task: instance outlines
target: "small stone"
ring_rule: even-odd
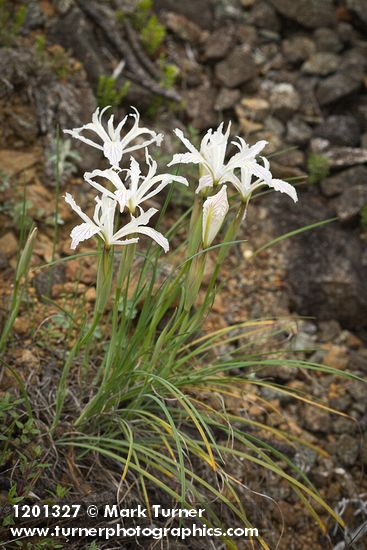
[[[40,364],[38,357],[30,350],[22,350],[20,357],[17,359],[17,363],[21,366],[27,367],[30,371],[37,371]]]
[[[260,98],[250,97],[252,98],[243,98],[241,101],[241,105],[252,120],[257,121],[264,121],[269,111],[270,107],[269,102],[264,99]]]
[[[345,370],[348,365],[349,359],[348,353],[346,348],[342,346],[332,345],[325,355],[323,359],[323,364],[330,367],[341,370]]]
[[[252,7],[254,5],[255,1],[256,0],[241,0],[241,4],[246,8]]]
[[[305,122],[300,118],[300,117],[296,116],[287,122],[287,130],[286,139],[288,143],[302,146],[307,144],[310,140],[312,136],[312,131],[309,125]]]
[[[342,434],[338,440],[336,450],[338,458],[340,459],[343,465],[348,466],[352,466],[356,463],[359,453],[359,444],[358,439],[348,434]]]
[[[367,352],[366,350],[362,350],[357,352],[353,351],[351,352],[350,357],[350,361],[349,365],[350,369],[354,372],[358,372],[362,373],[367,374]]]
[[[347,6],[357,17],[359,21],[363,22],[366,27],[367,25],[367,15],[366,4],[365,0],[347,0]]]
[[[270,0],[274,7],[278,10],[281,15],[298,23],[303,26],[310,28],[317,28],[323,26],[327,27],[336,24],[336,15],[333,0],[324,0],[320,1],[310,0],[297,0],[297,3],[293,0]]]
[[[333,145],[342,145],[354,147],[359,145],[361,136],[359,124],[353,116],[349,115],[333,115],[329,117],[322,123],[315,128],[314,132],[314,136],[326,139]]]
[[[177,36],[183,40],[192,43],[201,43],[205,35],[202,29],[194,22],[183,15],[172,11],[173,12],[167,12],[165,18],[165,23],[168,29],[172,32]]]
[[[341,331],[341,327],[338,321],[334,320],[328,321],[321,321],[319,324],[319,339],[321,342],[325,342],[333,340],[339,335]]]
[[[317,52],[310,57],[301,67],[301,71],[306,74],[311,74],[315,75],[326,76],[330,74],[335,72],[339,67],[340,63],[340,58],[335,54],[327,52]]]
[[[220,60],[224,58],[228,54],[234,43],[234,35],[231,29],[220,28],[209,35],[209,36],[205,43],[204,59],[209,61],[214,60]]]
[[[187,102],[186,111],[188,116],[191,120],[194,127],[200,130],[204,130],[214,126],[217,124],[217,114],[214,109],[214,105],[216,100],[216,93],[213,87],[203,86],[187,91],[185,95]]]
[[[281,83],[275,85],[271,93],[270,100],[271,107],[275,115],[283,121],[288,120],[298,109],[300,105],[300,98],[298,92],[292,84],[285,83]]]
[[[303,426],[308,430],[312,432],[328,433],[330,429],[331,425],[331,421],[329,413],[323,410],[313,406],[309,406],[305,408],[304,413],[302,418],[303,422]]]
[[[258,0],[255,4],[250,14],[249,21],[252,25],[253,24],[261,29],[266,29],[271,30],[276,32],[280,30],[280,21],[276,11],[272,5],[268,3],[263,0]]]
[[[367,167],[362,165],[360,166],[356,166],[342,171],[332,176],[325,178],[320,185],[322,193],[328,197],[339,195],[345,190],[349,189],[349,187],[356,185],[363,184],[367,185]]]
[[[3,255],[8,259],[10,258],[16,254],[18,249],[18,245],[17,240],[13,232],[9,231],[4,236],[0,238],[0,250]]]
[[[91,287],[86,291],[85,296],[85,298],[87,302],[95,302],[96,300],[96,289],[95,287]]]
[[[231,54],[224,60],[216,65],[215,72],[217,79],[226,86],[230,88],[234,88],[256,77],[257,75],[257,69],[250,52],[245,48],[240,46],[235,48]]]
[[[229,89],[224,87],[220,89],[220,90],[215,102],[214,107],[214,111],[222,111],[233,108],[238,102],[241,96],[240,90],[236,89]]]
[[[296,36],[296,37],[289,39],[283,41],[282,46],[283,53],[287,61],[294,64],[298,64],[304,61],[310,57],[316,50],[315,44],[309,37],[303,36]]]
[[[367,184],[362,184],[360,185],[355,185],[351,187],[347,187],[341,195],[334,199],[333,204],[336,210],[336,212],[340,221],[346,222],[357,218],[361,210],[367,203]]]
[[[357,80],[346,74],[340,72],[328,77],[319,84],[316,92],[316,96],[321,106],[328,105],[345,97],[359,90],[361,86],[361,81]]]
[[[362,437],[361,452],[361,459],[364,466],[367,466],[367,434],[364,434],[363,439]]]
[[[337,33],[333,30],[329,28],[319,28],[315,30],[314,35],[316,46],[318,51],[323,51],[331,53],[339,53],[343,49],[343,45]]]
[[[335,418],[332,425],[333,431],[335,433],[340,434],[354,432],[355,428],[355,426],[354,422],[347,418],[338,416],[340,417]]]
[[[27,319],[23,317],[19,317],[15,320],[14,325],[14,330],[17,334],[24,335],[28,333],[30,324],[28,319]]]

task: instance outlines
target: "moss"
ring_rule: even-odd
[[[320,183],[324,179],[328,176],[330,168],[328,158],[324,156],[315,153],[311,153],[308,158],[308,171],[309,175],[308,179],[309,183],[314,184]]]
[[[104,108],[102,107],[111,106],[114,108],[119,106],[129,90],[131,85],[131,81],[127,81],[119,88],[117,82],[113,76],[101,75],[99,78],[97,90],[97,100],[99,107]]]
[[[0,46],[10,46],[15,40],[24,24],[27,10],[25,5],[20,5],[15,11],[8,0],[0,0]]]

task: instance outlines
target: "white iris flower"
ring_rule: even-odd
[[[159,146],[163,139],[163,134],[159,134],[144,127],[139,127],[140,114],[133,106],[132,108],[135,112],[126,116],[114,129],[114,114],[108,120],[106,130],[102,122],[102,117],[106,110],[110,108],[109,106],[101,110],[98,107],[92,116],[92,122],[71,130],[64,130],[64,132],[81,141],[89,145],[102,150],[105,156],[113,167],[118,168],[123,155],[148,146],[155,142]],[[134,123],[131,129],[121,138],[121,131],[127,120],[129,115],[134,118]],[[85,131],[94,132],[101,139],[102,144],[96,142],[81,134]],[[140,144],[131,145],[132,141],[144,134],[151,137]]]
[[[294,203],[298,201],[297,193],[295,187],[283,180],[271,178],[270,181],[260,177],[253,181],[253,174],[249,168],[245,166],[241,166],[241,173],[240,178],[233,174],[231,182],[237,190],[242,198],[243,202],[247,202],[255,190],[265,185],[275,190],[286,194],[293,199]],[[269,162],[266,158],[262,157],[265,169],[269,172]]]
[[[132,156],[131,158],[130,169],[126,170],[127,174],[126,180],[123,182],[119,174],[114,169],[100,170],[85,173],[84,178],[89,184],[98,190],[119,202],[121,213],[126,206],[131,214],[135,214],[136,208],[142,203],[150,199],[162,191],[166,186],[174,181],[181,183],[188,186],[188,182],[186,178],[179,176],[166,173],[157,175],[157,162],[153,160],[146,149],[146,162],[148,166],[148,172],[146,176],[142,175],[139,164]],[[116,189],[114,193],[108,190],[102,185],[95,181],[96,177],[104,178],[110,181]]]
[[[72,242],[70,248],[75,249],[79,243],[96,235],[100,236],[108,247],[114,245],[126,245],[138,242],[139,239],[135,235],[140,234],[146,235],[154,240],[167,252],[169,248],[168,240],[160,233],[152,228],[147,226],[151,218],[158,210],[152,207],[146,212],[141,211],[141,214],[136,217],[131,216],[131,221],[115,232],[114,231],[114,223],[117,201],[109,197],[105,194],[95,199],[97,204],[94,211],[93,220],[86,215],[76,203],[71,194],[66,193],[65,200],[71,207],[82,219],[83,223],[74,227],[71,233]],[[134,235],[134,237],[129,239],[125,238],[129,236]]]
[[[200,150],[197,150],[191,142],[186,138],[180,129],[175,129],[175,134],[184,144],[189,151],[188,153],[179,154],[175,154],[168,166],[181,163],[192,163],[200,165],[200,174],[199,185],[196,191],[198,193],[207,187],[212,187],[232,181],[233,171],[237,168],[245,166],[250,172],[266,181],[271,181],[271,174],[267,169],[257,163],[256,157],[262,150],[266,146],[267,142],[262,140],[251,146],[247,145],[243,139],[239,138],[239,143],[233,142],[239,149],[239,152],[232,156],[226,164],[225,160],[230,132],[230,123],[225,133],[223,131],[223,124],[222,122],[214,132],[210,129],[201,141]]]

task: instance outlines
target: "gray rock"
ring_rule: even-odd
[[[297,0],[296,2],[293,0],[270,0],[276,9],[284,16],[295,21],[301,25],[310,28],[326,27],[335,25],[336,21],[336,15],[333,0]]]
[[[336,174],[326,178],[321,182],[320,186],[323,194],[328,197],[332,197],[340,194],[351,187],[364,183],[367,187],[367,167],[362,165],[360,166],[356,166],[342,171]]]
[[[361,81],[354,78],[343,72],[340,72],[328,77],[319,84],[316,92],[316,96],[321,106],[328,105],[345,97],[359,90],[361,86]]]
[[[204,59],[209,61],[214,60],[219,60],[223,59],[227,55],[234,44],[234,35],[232,29],[228,28],[220,28],[209,35],[205,43]]]
[[[335,339],[339,335],[341,331],[341,327],[337,320],[329,320],[327,321],[321,321],[319,324],[319,340],[322,342],[327,342]]]
[[[343,48],[343,44],[338,35],[335,31],[329,28],[320,28],[315,30],[314,34],[317,50],[320,51],[332,53],[339,53]]]
[[[183,2],[177,2],[177,0],[154,0],[154,8],[158,11],[172,11],[183,15],[197,24],[206,29],[210,29],[213,24],[213,10],[210,2],[206,0],[186,0]]]
[[[343,222],[351,221],[359,216],[361,210],[367,203],[367,183],[356,185],[350,187],[348,186],[341,195],[334,199],[332,204],[335,208],[338,218]]]
[[[310,57],[307,61],[305,61],[301,68],[302,72],[306,74],[311,74],[323,76],[326,76],[336,71],[340,65],[340,58],[336,54],[327,52],[317,52]]]
[[[316,50],[315,43],[309,37],[305,36],[295,36],[294,38],[288,39],[283,41],[282,46],[283,53],[287,61],[294,64],[298,64],[309,58]]]
[[[250,14],[249,22],[253,24],[261,29],[268,29],[276,32],[280,30],[280,21],[276,11],[273,6],[264,0],[260,0],[255,3],[253,8]]]
[[[302,120],[299,116],[296,116],[287,122],[287,130],[286,139],[288,143],[302,146],[307,144],[310,140],[312,136],[312,130],[308,124]]]
[[[298,92],[292,84],[287,83],[283,82],[275,85],[272,91],[270,96],[270,100],[271,108],[275,116],[277,116],[280,120],[285,121],[292,117],[292,116],[298,109],[300,105],[300,98]]]
[[[286,261],[287,281],[292,291],[290,297],[292,309],[301,315],[310,315],[321,320],[335,319],[350,330],[367,328],[367,287],[365,283],[367,279],[367,266],[361,262],[365,245],[360,238],[358,230],[341,226],[335,222],[301,234],[285,243],[286,249],[285,257]],[[300,200],[301,208],[284,202],[283,197],[274,197],[266,200],[271,218],[276,226],[274,230],[278,235],[312,223],[334,217],[335,213],[331,208],[323,205],[317,196],[308,195],[306,200]]]
[[[360,128],[356,119],[350,115],[332,115],[314,129],[314,136],[326,139],[333,145],[337,145],[355,147],[359,145],[361,137]]]
[[[217,114],[214,110],[214,106],[216,99],[216,92],[214,88],[207,86],[202,86],[197,88],[187,91],[185,95],[187,102],[186,112],[192,122],[192,124],[196,129],[204,130],[217,125]]]
[[[354,372],[361,372],[359,373],[367,374],[367,350],[361,350],[357,351],[351,351],[350,353],[350,357],[349,368]]]
[[[316,88],[319,82],[319,78],[314,76],[301,76],[297,81],[296,85],[301,99],[300,111],[305,117],[313,119],[316,118],[320,118],[322,114],[318,100],[316,98]]]
[[[338,440],[337,445],[336,451],[338,457],[345,466],[352,466],[356,463],[359,453],[359,444],[358,439],[348,434],[342,434]]]
[[[240,90],[236,89],[229,89],[223,87],[219,92],[214,105],[214,110],[221,111],[232,108],[237,104],[241,96]]]
[[[302,419],[303,426],[308,430],[314,432],[328,433],[331,426],[331,422],[329,413],[321,409],[309,406],[305,408],[301,421]]]
[[[256,77],[257,73],[257,70],[251,54],[246,48],[240,46],[235,48],[231,54],[224,60],[216,65],[215,72],[217,79],[224,85],[230,88],[234,88]]]
[[[329,162],[329,166],[332,168],[339,168],[358,165],[363,164],[367,162],[367,149],[363,148],[337,147],[334,147],[324,151],[323,154],[328,158]]]
[[[367,26],[367,13],[366,4],[365,0],[347,0],[347,7],[357,16],[359,21],[365,23],[363,24]]]

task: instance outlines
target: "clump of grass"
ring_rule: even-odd
[[[99,107],[103,108],[107,106],[111,106],[116,109],[121,103],[126,96],[129,91],[131,84],[128,80],[124,82],[122,86],[118,86],[117,79],[110,75],[100,75],[98,83],[96,96]]]
[[[152,15],[148,20],[141,32],[141,37],[142,43],[146,51],[150,55],[154,55],[162,43],[164,39],[166,34],[166,30],[164,26],[159,21],[156,15]]]
[[[14,10],[14,7],[10,4],[14,3],[7,0],[0,0],[0,46],[11,46],[17,37],[25,22],[27,9],[25,5],[21,5]]]
[[[330,169],[330,164],[328,158],[322,155],[314,153],[311,153],[308,158],[308,162],[307,165],[309,174],[308,179],[309,183],[313,185],[317,184],[324,180],[328,176]]]

